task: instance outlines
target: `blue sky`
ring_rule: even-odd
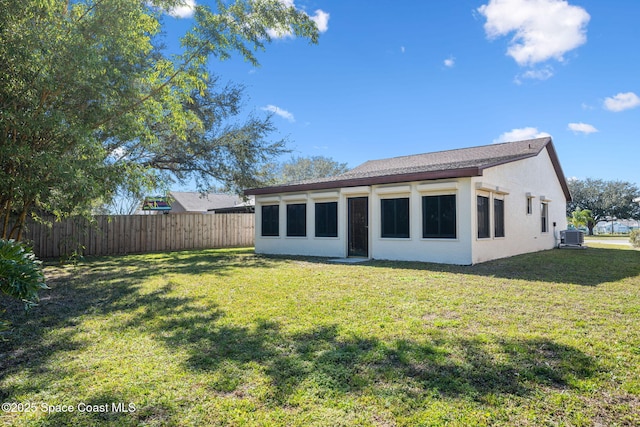
[[[209,68],[223,79],[246,85],[245,110],[261,114],[272,111],[279,137],[289,137],[293,156],[327,156],[354,167],[367,160],[428,152],[552,135],[566,177],[630,181],[640,185],[640,0],[482,0],[374,2],[358,0],[281,0],[309,13],[323,31],[318,45],[289,37],[276,38],[258,58],[262,66],[255,68],[238,57],[222,62],[213,60]],[[177,38],[191,22],[186,8],[183,18],[166,18],[167,39]],[[200,4],[214,4],[209,0],[195,0]]]

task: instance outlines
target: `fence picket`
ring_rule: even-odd
[[[42,259],[69,256],[76,250],[86,255],[109,255],[129,253],[161,252],[165,251],[243,246],[252,246],[254,242],[254,224],[255,218],[253,214],[169,214],[171,215],[105,216],[95,216],[91,222],[81,218],[69,218],[58,222],[51,218],[44,219],[53,223],[51,228],[45,225],[29,221],[25,231],[24,239],[30,242],[36,255]]]

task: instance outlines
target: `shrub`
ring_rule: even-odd
[[[630,236],[630,242],[634,247],[639,248],[640,248],[640,229],[636,229],[631,231]]]
[[[48,289],[42,268],[41,261],[37,260],[31,249],[20,243],[10,240],[0,240],[0,291],[23,301],[27,310],[39,302],[38,291]]]

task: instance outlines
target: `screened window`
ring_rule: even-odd
[[[338,218],[337,213],[337,202],[330,202],[326,203],[315,203],[315,237],[337,237],[337,222]]]
[[[548,232],[548,207],[547,203],[541,203],[541,232],[544,233]]]
[[[504,212],[504,200],[500,199],[494,199],[494,237],[505,237]]]
[[[279,236],[279,205],[268,205],[266,206],[262,206],[262,236]]]
[[[381,223],[382,221],[381,237],[386,238],[409,238],[409,198],[399,198],[395,199],[381,199]]]
[[[288,204],[287,207],[287,236],[292,237],[302,237],[306,236],[306,204]]]
[[[477,224],[478,238],[490,238],[490,225],[489,198],[484,196],[477,196]]]
[[[456,238],[456,195],[439,195],[437,196],[426,196],[422,197],[423,231],[423,238]]]

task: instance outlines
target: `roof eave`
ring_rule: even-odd
[[[544,146],[546,147],[553,166],[557,176],[562,189],[565,195],[566,201],[568,202],[572,201],[572,199],[566,178],[564,174],[560,164],[559,159],[555,150],[552,140],[550,139],[548,143]]]
[[[482,170],[477,167],[466,168],[401,174],[387,175],[359,178],[349,178],[323,182],[319,182],[284,185],[244,190],[244,195],[260,195],[321,190],[350,187],[364,186],[385,184],[418,181],[479,176],[482,175]]]
[[[480,168],[481,173],[485,169],[516,161],[523,160],[528,158],[535,157],[544,149],[546,148],[553,166],[555,172],[564,194],[567,202],[573,201],[569,190],[567,181],[562,169],[551,138],[549,137],[546,143],[538,151],[517,157],[486,165]]]

